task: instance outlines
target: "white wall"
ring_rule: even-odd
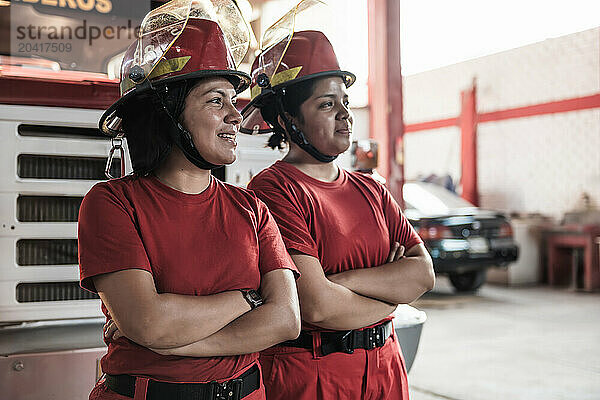
[[[439,176],[449,174],[457,184],[460,178],[460,130],[455,127],[447,127],[438,129],[407,134],[404,136],[405,154],[405,164],[404,169],[406,178],[412,180],[434,174]]]
[[[590,195],[593,204],[600,207],[600,109],[595,109],[478,124],[478,182],[482,206],[517,212],[541,212],[559,218],[566,211],[575,207],[584,191]],[[460,91],[470,86],[473,78],[477,78],[478,112],[486,112],[600,93],[600,28],[588,30],[411,76],[404,77],[404,101],[405,123],[409,124],[458,116],[460,112]],[[454,178],[460,177],[460,130],[452,127],[406,134],[405,139],[405,170],[407,179],[414,179],[419,175],[448,173]]]
[[[590,196],[594,204],[600,205],[600,109],[573,112],[501,121],[493,123],[480,124],[478,131],[478,182],[482,206],[509,211],[539,212],[560,218],[563,213],[579,206],[584,192]]]

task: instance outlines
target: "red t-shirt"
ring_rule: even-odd
[[[164,292],[188,295],[208,295],[236,289],[259,289],[262,275],[278,268],[286,268],[297,271],[286,250],[275,222],[264,204],[250,192],[212,178],[209,187],[200,194],[185,194],[163,184],[155,177],[126,177],[96,184],[85,197],[80,208],[79,221],[79,259],[82,287],[95,292],[92,276],[127,269],[143,269],[152,273],[158,293]],[[198,358],[160,355],[125,338],[114,341],[108,340],[108,352],[102,359],[102,371],[112,374],[146,375],[161,380],[203,382],[226,379],[255,361],[259,353],[222,357]],[[109,318],[106,307],[102,305],[103,312]]]
[[[319,259],[326,275],[354,269],[374,267],[386,263],[392,242],[397,241],[407,250],[422,242],[419,236],[402,213],[400,207],[385,187],[367,175],[355,172],[348,172],[340,168],[340,174],[334,182],[322,182],[305,174],[290,164],[279,161],[254,177],[247,187],[266,203],[278,224],[286,247]]]

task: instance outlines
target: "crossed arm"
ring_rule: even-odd
[[[293,273],[289,270],[280,270],[268,272],[263,276],[260,291],[263,298],[264,304],[245,314],[209,337],[188,345],[164,350],[151,348],[154,351],[160,354],[201,357],[237,355],[259,351],[286,340],[294,339],[300,334],[300,314]]]
[[[261,280],[261,293],[265,304],[252,310],[239,291],[229,291],[206,296],[191,296],[156,292],[152,274],[142,270],[125,270],[94,277],[94,283],[103,302],[107,307],[114,322],[108,325],[105,335],[116,339],[122,335],[141,345],[161,354],[174,354],[200,357],[223,356],[249,353],[266,348],[276,343],[297,337],[300,328],[298,302],[293,274],[289,269],[279,269],[266,273]]]
[[[403,252],[403,257],[396,257],[392,260],[388,259],[388,263],[373,268],[355,269],[327,276],[329,280],[362,295],[397,305],[409,303],[417,299],[423,294],[433,288],[435,281],[435,276],[431,259],[423,244],[418,244]],[[393,247],[398,248],[398,242]],[[397,254],[402,249],[397,249]]]
[[[303,320],[322,328],[339,330],[356,329],[375,323],[391,314],[398,304],[411,302],[434,286],[434,276],[431,259],[422,244],[414,246],[405,252],[395,243],[385,264],[375,267],[348,271],[326,276],[318,259],[304,254],[292,253],[292,257],[302,275],[297,283]]]

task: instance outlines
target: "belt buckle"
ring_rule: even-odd
[[[381,326],[376,326],[365,330],[367,335],[367,349],[373,349],[377,347],[382,347],[385,343],[383,326],[379,325]]]
[[[341,350],[345,353],[349,354],[353,354],[354,352],[354,334],[353,336],[354,331],[350,330],[343,335],[341,339],[341,344],[342,348]]]
[[[213,388],[213,400],[239,400],[240,398],[242,382],[242,379],[237,378],[222,383],[212,382]]]

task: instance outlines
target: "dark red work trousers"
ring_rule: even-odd
[[[278,346],[263,351],[260,358],[267,400],[409,400],[407,374],[395,331],[383,347],[370,350],[356,349],[353,354],[341,353],[334,353],[321,357],[306,349]]]

